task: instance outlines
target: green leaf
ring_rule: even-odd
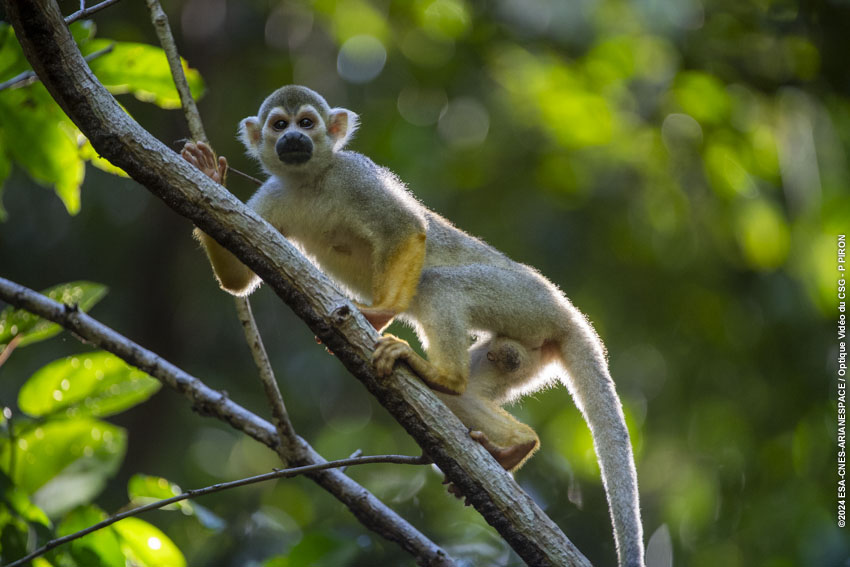
[[[128,518],[116,523],[113,527],[121,539],[121,547],[126,557],[140,567],[184,567],[186,563],[184,556],[173,542],[162,532],[152,525],[137,518]]]
[[[11,475],[15,484],[33,496],[34,503],[43,509],[49,517],[56,517],[78,505],[89,501],[101,491],[107,478],[113,475],[122,462],[126,447],[126,433],[124,429],[94,419],[75,419],[50,421],[16,435],[14,467]],[[9,446],[5,445],[0,455],[4,464],[9,462]]]
[[[79,565],[95,567],[125,567],[125,559],[117,533],[108,527],[89,534],[70,543],[70,553]],[[89,505],[76,508],[66,516],[58,526],[57,535],[61,537],[80,531],[96,524],[107,518],[107,514],[97,506]]]
[[[165,478],[140,474],[135,474],[128,483],[128,495],[130,499],[134,504],[143,505],[157,501],[167,499],[182,493],[182,491],[178,485],[170,482]],[[173,510],[178,508],[185,504],[190,504],[184,501],[162,508],[165,510],[169,509]]]
[[[76,127],[54,102],[41,83],[36,83],[27,88],[0,90],[0,137],[4,138],[4,144],[15,161],[37,182],[53,187],[70,214],[76,214],[80,207],[80,189],[85,173],[84,162],[79,158],[76,137]]]
[[[105,172],[120,176],[121,177],[129,178],[129,175],[121,168],[112,164],[109,160],[100,156],[91,144],[89,140],[80,133],[79,155],[81,159],[88,161],[95,167]]]
[[[50,527],[50,522],[44,511],[32,503],[26,493],[14,484],[4,471],[0,471],[0,501],[7,506],[19,517],[29,522],[38,523],[46,527]]]
[[[89,354],[70,356],[53,362],[43,367],[30,377],[19,392],[18,403],[20,409],[29,415],[39,417],[63,412],[70,417],[95,416],[106,416],[121,412],[146,400],[160,388],[161,384],[143,372],[128,365],[113,354],[105,352],[97,352]]]
[[[179,486],[161,477],[135,474],[128,483],[128,496],[134,504],[143,505],[173,497],[183,492]],[[187,515],[193,515],[205,527],[214,531],[221,531],[226,525],[224,520],[205,507],[188,499],[162,508],[164,510],[180,510]]]
[[[101,39],[88,42],[83,50],[85,54],[100,50],[114,43],[113,51],[90,61],[90,68],[109,91],[114,94],[132,93],[139,100],[153,103],[163,108],[180,108],[180,101],[164,51],[160,48],[145,44],[122,42],[113,42]],[[183,60],[183,68],[193,97],[197,99],[203,93],[204,84],[199,72],[188,67],[187,61]]]
[[[10,306],[0,312],[0,347],[6,345],[16,336],[21,336],[19,347],[47,339],[57,334],[62,330],[61,326],[32,314],[22,309],[16,309]],[[76,305],[81,311],[88,311],[107,293],[108,288],[101,284],[84,281],[77,281],[60,284],[46,289],[40,293],[58,302],[68,305]]]
[[[0,22],[0,74],[0,82],[3,82],[16,76],[25,71],[31,69],[23,54],[21,47],[15,36],[13,28],[5,22]]]
[[[6,563],[22,557],[27,554],[27,542],[28,536],[26,526],[16,522],[9,522],[2,526],[2,530],[0,530],[0,558]]]

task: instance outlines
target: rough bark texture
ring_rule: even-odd
[[[480,445],[471,440],[459,420],[409,371],[399,368],[390,379],[381,380],[375,377],[368,359],[378,335],[331,282],[296,251],[276,230],[220,186],[198,171],[127,116],[89,70],[72,39],[53,0],[6,0],[8,18],[13,24],[26,55],[48,90],[102,156],[124,169],[134,179],[235,254],[270,286],[335,354],[337,359],[374,394],[483,516],[529,565],[590,565],[586,559],[547,516]]]

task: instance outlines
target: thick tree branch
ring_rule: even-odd
[[[459,420],[410,372],[399,367],[390,379],[377,379],[372,369],[369,358],[378,335],[345,296],[270,225],[216,183],[211,181],[129,118],[89,71],[67,30],[55,2],[48,0],[6,0],[7,12],[28,59],[54,98],[91,142],[95,149],[164,201],[172,209],[186,217],[236,255],[272,288],[335,354],[337,359],[370,390],[403,426],[480,513],[530,565],[589,565],[581,553],[480,445],[471,440]]]
[[[49,541],[44,545],[22,558],[5,565],[4,567],[19,567],[55,548],[107,527],[126,518],[137,516],[150,510],[159,509],[178,502],[214,493],[275,479],[292,477],[334,468],[343,469],[349,466],[378,463],[406,464],[419,465],[428,463],[423,458],[401,455],[376,455],[363,457],[355,457],[300,467],[278,470],[229,482],[220,483],[202,488],[190,490],[170,498],[149,503],[111,516],[100,522],[80,531]]]
[[[277,432],[272,425],[229,399],[225,394],[211,389],[198,379],[104,325],[73,306],[64,305],[25,287],[0,277],[0,300],[59,324],[82,339],[118,356],[130,364],[146,372],[191,401],[194,409],[203,415],[216,417],[277,452],[279,442]],[[420,565],[431,567],[450,567],[454,564],[442,549],[429,540],[367,490],[338,470],[308,473],[310,478],[346,505],[365,526],[387,539],[395,542],[414,556]],[[295,436],[297,462],[290,462],[292,466],[318,465],[327,462],[302,439]]]

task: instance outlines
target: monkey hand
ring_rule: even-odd
[[[191,142],[187,142],[181,152],[182,157],[214,181],[223,185],[225,182],[228,165],[226,158],[223,156],[216,157],[214,152],[208,144],[199,141],[195,143]]]
[[[531,451],[535,449],[537,442],[534,440],[512,446],[505,448],[499,447],[493,444],[484,432],[475,430],[469,432],[470,437],[481,444],[496,460],[503,468],[510,471],[519,465]]]
[[[411,348],[407,342],[390,334],[386,334],[377,341],[375,350],[372,356],[372,362],[379,377],[386,377],[392,373],[395,362],[400,359],[404,360],[417,375],[432,389],[446,394],[457,395],[462,394],[466,386],[465,380],[462,384],[457,380],[450,380],[448,376],[432,364],[424,359]]]

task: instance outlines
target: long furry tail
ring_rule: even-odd
[[[565,382],[591,431],[611,514],[620,567],[644,567],[644,550],[636,471],[633,454],[621,404],[610,375],[602,345],[589,323],[582,319],[577,325],[575,319],[569,331],[560,342],[560,352],[569,377]]]

